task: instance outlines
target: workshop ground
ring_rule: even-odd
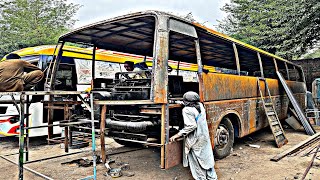
[[[271,179],[275,180],[294,179],[300,179],[308,165],[312,157],[301,157],[304,152],[292,157],[286,157],[278,162],[271,162],[270,158],[288,149],[309,137],[302,132],[297,132],[290,129],[285,130],[289,143],[281,148],[276,148],[271,131],[267,128],[263,130],[236,141],[232,154],[224,159],[216,161],[216,171],[220,180],[243,179]],[[120,177],[120,179],[193,179],[188,168],[183,168],[181,164],[168,170],[161,170],[159,166],[160,162],[160,148],[153,148],[141,149],[124,147],[116,143],[112,139],[106,138],[108,153],[111,154],[111,159],[116,161],[110,166],[115,167],[120,163],[129,163],[130,169],[125,172],[135,174],[131,177],[125,176]],[[91,151],[83,153],[24,165],[54,179],[77,179],[92,175],[92,167],[78,167],[72,164],[66,165],[61,165],[61,163],[85,157],[91,158]],[[33,138],[31,141],[31,160],[62,154],[64,154],[64,149],[60,149],[60,145],[46,145],[45,138]],[[0,158],[0,179],[18,179],[18,167]],[[0,155],[18,152],[18,138],[0,138]],[[320,179],[320,160],[316,160],[310,171],[306,179]],[[102,164],[98,164],[97,171],[98,179],[113,179],[105,176],[106,170]],[[24,174],[25,179],[42,179],[27,171]],[[17,162],[17,155],[7,157]],[[250,144],[259,145],[260,149],[248,146]],[[80,151],[79,149],[73,149],[69,152],[75,152]],[[128,151],[124,153],[116,154],[113,153]],[[90,147],[81,150],[90,150]],[[316,128],[319,133],[320,128]]]

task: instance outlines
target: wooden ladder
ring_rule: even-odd
[[[288,139],[286,137],[275,109],[274,106],[273,101],[271,97],[271,95],[267,82],[265,78],[258,77],[257,79],[257,83],[259,90],[265,113],[269,122],[269,125],[272,132],[278,148],[279,148],[288,143]],[[260,81],[264,81],[265,85],[265,89],[267,90],[267,93],[265,97],[263,95],[261,88]]]

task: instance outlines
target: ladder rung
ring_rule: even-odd
[[[274,133],[276,137],[277,136],[282,135],[284,133],[280,130]]]
[[[273,103],[265,103],[265,106],[273,106]]]
[[[272,126],[280,124],[276,121],[273,121],[271,124]]]
[[[275,112],[271,111],[269,112],[267,112],[267,114],[268,116],[275,115]]]

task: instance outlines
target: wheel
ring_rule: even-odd
[[[221,159],[229,155],[231,152],[233,146],[234,140],[234,129],[232,124],[229,118],[225,117],[220,123],[217,129],[215,139],[215,143],[214,154],[217,159]]]

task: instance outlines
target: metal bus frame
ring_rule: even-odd
[[[215,111],[209,108],[215,108],[218,101],[225,100],[226,96],[217,96],[218,91],[213,88],[215,84],[211,84],[219,76],[207,75],[203,69],[204,65],[214,66],[223,64],[228,68],[235,69],[236,74],[224,76],[236,82],[239,79],[240,88],[245,88],[245,84],[240,85],[243,82],[250,82],[250,88],[257,88],[256,78],[247,76],[242,72],[251,70],[250,67],[255,67],[261,77],[267,78],[268,72],[264,71],[264,67],[272,67],[275,72],[281,70],[288,75],[285,77],[290,80],[288,65],[294,70],[298,70],[300,82],[291,82],[290,86],[294,88],[294,93],[298,94],[300,101],[303,106],[305,87],[305,78],[303,73],[301,67],[281,58],[249,45],[207,28],[199,24],[163,12],[155,11],[147,11],[145,12],[134,13],[95,23],[75,30],[63,35],[59,38],[60,48],[59,54],[63,54],[63,47],[66,42],[76,43],[93,46],[92,57],[92,81],[91,86],[93,95],[95,92],[95,55],[97,49],[103,49],[153,57],[150,98],[145,100],[93,100],[93,104],[102,106],[101,127],[105,127],[105,115],[107,111],[107,106],[136,105],[156,105],[160,107],[160,111],[161,127],[160,143],[150,143],[142,141],[128,140],[134,142],[157,146],[161,147],[161,168],[169,168],[181,162],[181,142],[169,143],[169,109],[182,106],[170,102],[168,95],[168,59],[171,58],[180,61],[186,60],[198,65],[197,71],[199,82],[199,92],[201,100],[207,107],[208,124],[210,129],[211,141],[213,148],[215,143],[216,130],[223,118],[230,114],[238,120],[237,137],[241,137],[267,126],[265,123],[256,128],[256,118],[251,117],[248,127],[240,122],[239,118],[245,116],[234,110],[227,110],[222,113]],[[252,100],[256,106],[261,106],[261,101],[258,97],[257,89],[251,92],[245,92],[237,91],[237,84],[233,84],[231,92],[236,94],[236,96],[230,96],[230,99],[256,97]],[[271,91],[275,99],[285,102],[287,107],[289,102],[279,90],[279,82],[275,79],[268,79],[268,84],[271,84]],[[47,77],[48,90],[54,90],[55,75],[59,62],[59,57],[52,64],[51,70]],[[171,43],[182,41],[175,48],[179,50],[172,54],[168,53]],[[211,52],[209,48],[217,48],[213,50],[226,52],[226,49],[233,54],[226,53],[224,57],[218,56],[215,52]],[[249,101],[241,104],[238,109],[248,108]],[[211,45],[210,38],[216,38],[218,44]],[[170,33],[172,33],[178,38],[173,38],[174,42],[170,40]],[[253,115],[259,117],[263,112],[262,110]],[[184,43],[187,38],[192,45]],[[219,42],[228,44],[220,47]],[[252,62],[251,57],[256,58],[256,62]],[[199,34],[204,38],[199,38]],[[240,57],[250,57],[243,59]],[[267,62],[262,60],[267,58]],[[285,109],[282,114],[286,113]],[[248,65],[244,67],[240,65]],[[102,151],[105,147],[101,147]],[[189,53],[194,51],[194,54]]]

